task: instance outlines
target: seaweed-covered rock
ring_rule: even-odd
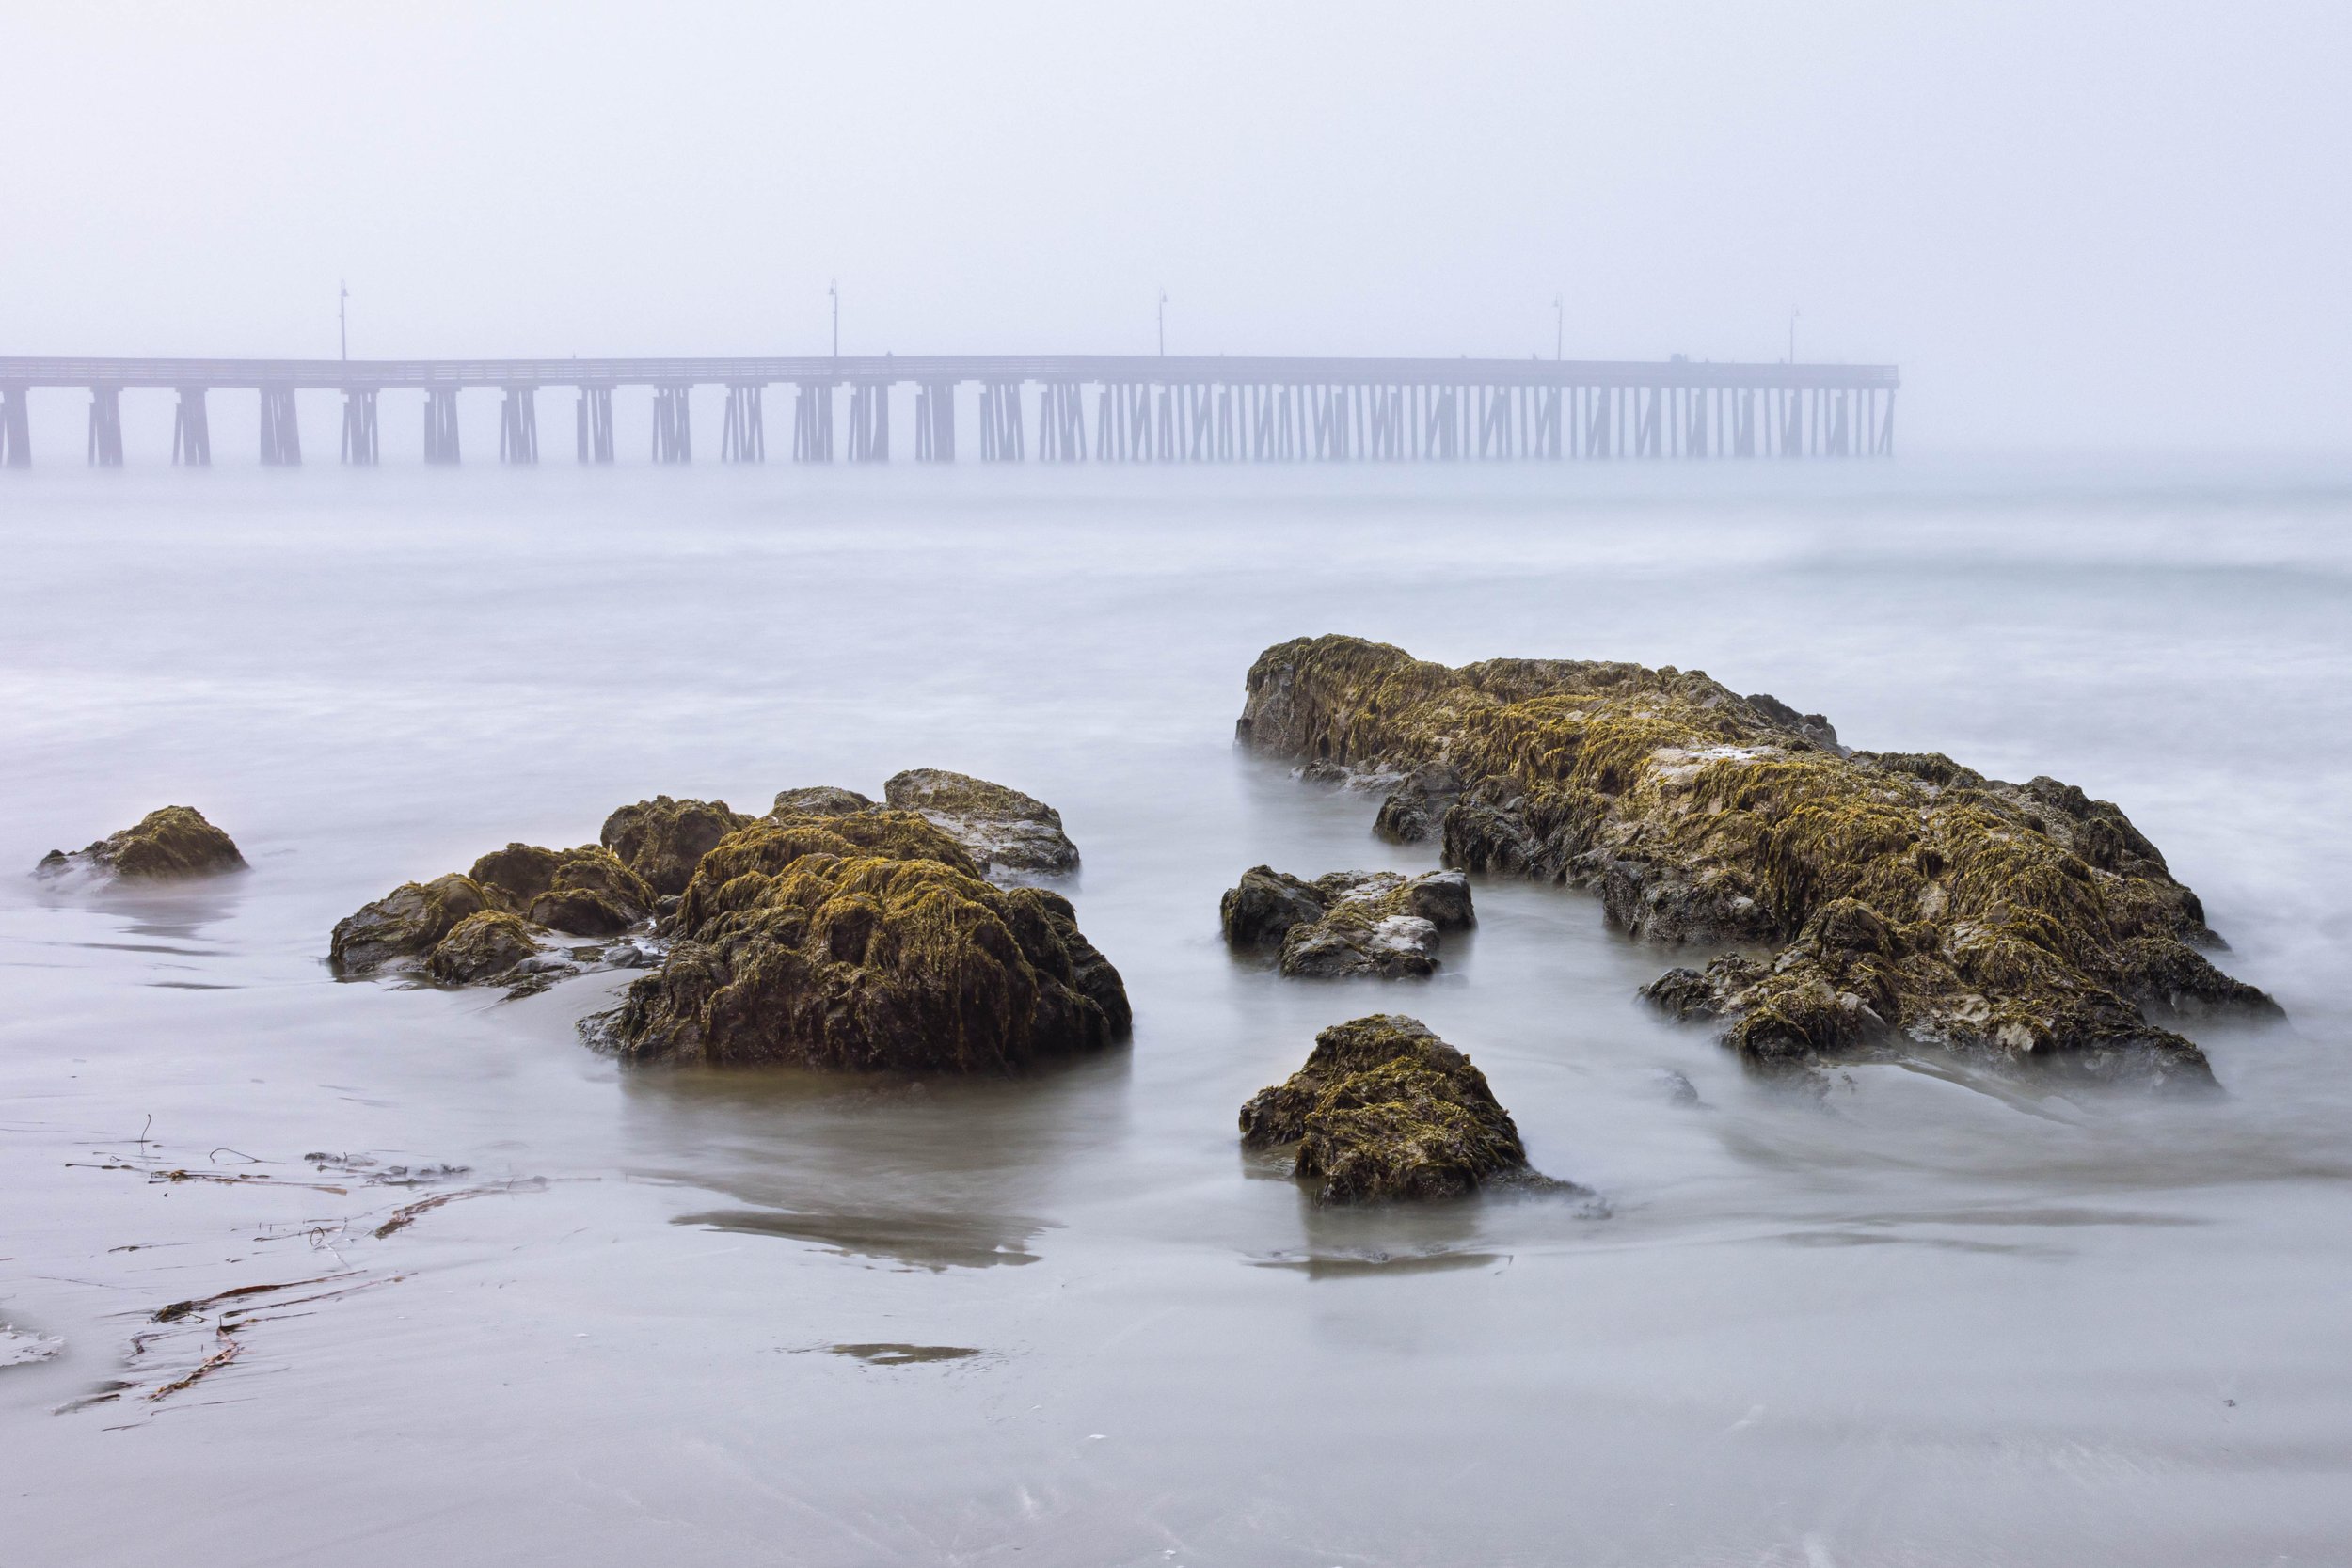
[[[1374,835],[1396,844],[1422,842],[1438,831],[1445,814],[1461,793],[1461,781],[1452,768],[1438,764],[1418,768],[1384,798],[1375,818]]]
[[[488,895],[470,877],[453,873],[425,883],[406,883],[339,922],[333,929],[329,961],[340,974],[369,974],[389,961],[425,958],[459,923],[492,907]]]
[[[520,918],[504,911],[485,910],[466,917],[434,948],[426,966],[434,978],[451,985],[469,985],[500,975],[536,955],[538,950],[529,926]]]
[[[704,855],[723,837],[754,819],[730,809],[724,801],[677,800],[662,795],[614,810],[603,824],[598,840],[650,886],[656,896],[681,895]]]
[[[556,851],[516,842],[479,858],[468,874],[449,874],[427,883],[404,885],[336,924],[330,946],[330,963],[340,974],[365,974],[390,963],[423,963],[438,977],[463,984],[442,970],[478,967],[469,954],[489,939],[490,924],[478,927],[446,965],[433,963],[437,948],[468,919],[490,911],[510,917],[515,927],[544,927],[580,937],[615,936],[650,918],[656,897],[643,879],[602,845]]]
[[[787,789],[778,793],[769,815],[772,819],[797,816],[839,816],[875,809],[876,802],[857,791],[837,786],[818,785]]]
[[[598,844],[558,851],[515,842],[478,860],[469,874],[497,907],[546,927],[581,936],[612,936],[652,917],[656,897],[652,889],[612,850]]]
[[[38,863],[37,871],[49,876],[82,868],[124,879],[165,880],[200,877],[245,869],[247,864],[231,838],[190,807],[167,806],[147,814],[135,826],[122,830],[72,853],[54,849]]]
[[[1285,1083],[1263,1090],[1240,1110],[1240,1128],[1245,1147],[1266,1148],[1295,1142],[1295,1174],[1316,1183],[1319,1203],[1459,1196],[1498,1180],[1534,1180],[1518,1132],[1478,1068],[1416,1019],[1383,1013],[1323,1029],[1306,1064]]]
[[[1220,900],[1221,922],[1228,944],[1242,949],[1279,947],[1280,973],[1295,976],[1425,976],[1434,971],[1442,930],[1466,928],[1475,922],[1468,880],[1458,870],[1410,875],[1392,872],[1341,871],[1309,881],[1262,865],[1250,869]]]
[[[582,1025],[591,1041],[632,1059],[797,1063],[847,1069],[1003,1071],[1046,1058],[1098,1049],[1129,1030],[1129,1006],[1119,974],[1079,932],[1069,902],[1041,888],[997,888],[949,834],[914,812],[882,810],[837,816],[794,816],[761,821],[731,834],[705,857],[675,914],[676,939],[660,971],[631,984],[622,1008]]]
[[[917,812],[963,847],[984,874],[995,870],[1053,874],[1073,872],[1080,865],[1079,852],[1064,832],[1057,811],[1017,790],[969,776],[939,769],[916,768],[898,773],[885,783],[885,804],[897,810]]]
[[[1293,927],[1321,920],[1327,903],[1313,883],[1262,864],[1245,872],[1236,886],[1224,892],[1220,901],[1220,924],[1227,944],[1238,949],[1279,948]]]
[[[2118,807],[2046,777],[2019,785],[1988,779],[1940,755],[1847,752],[1827,721],[1766,696],[1742,697],[1700,673],[1590,661],[1501,659],[1452,669],[1355,638],[1328,637],[1277,645],[1254,663],[1238,734],[1245,743],[1330,767],[1404,776],[1443,766],[1464,782],[1439,824],[1444,863],[1465,869],[1526,875],[1597,890],[1612,924],[1645,940],[1742,942],[1774,949],[1770,962],[1738,959],[1665,976],[1651,993],[1673,1012],[1722,1020],[1727,1042],[1757,1064],[1876,1053],[1911,1042],[2064,1079],[2189,1088],[2212,1084],[2203,1052],[2142,1011],[2275,1013],[2270,998],[2218,971],[2195,949],[2217,945],[2199,902]]]

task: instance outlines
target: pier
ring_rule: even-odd
[[[148,390],[176,397],[170,461],[202,467],[212,461],[210,394],[252,392],[259,399],[260,462],[287,467],[304,461],[295,393],[330,391],[342,397],[340,461],[365,467],[382,460],[379,398],[414,393],[414,450],[424,464],[460,463],[459,393],[500,398],[500,461],[523,466],[541,461],[538,392],[570,390],[579,463],[616,461],[612,393],[623,387],[651,389],[650,461],[692,463],[694,391],[724,397],[719,460],[766,462],[766,392],[784,388],[790,416],[792,462],[890,463],[894,403],[912,420],[914,461],[1158,463],[1445,462],[1856,458],[1891,456],[1899,372],[1893,365],[1534,359],[1046,356],[428,360],[0,357],[0,468],[32,463],[31,393],[60,390],[87,397],[86,462],[97,467],[123,465],[121,395]],[[960,411],[976,436],[959,451]]]

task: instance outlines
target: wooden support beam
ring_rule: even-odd
[[[354,388],[345,390],[342,422],[341,461],[347,466],[373,467],[378,464],[377,391],[373,388]]]
[[[460,463],[460,439],[457,414],[457,388],[453,386],[436,386],[428,388],[424,418],[424,460],[428,465],[453,466]]]
[[[260,390],[261,419],[261,461],[265,467],[296,467],[302,462],[294,387],[290,385],[264,385]]]

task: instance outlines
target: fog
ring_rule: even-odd
[[[2328,5],[1614,6],[750,6],[53,7],[15,0],[0,58],[11,143],[0,260],[0,353],[334,355],[338,281],[348,279],[354,356],[824,352],[837,279],[843,352],[1149,352],[1162,290],[1172,353],[1547,355],[1574,356],[1760,358],[1799,357],[1899,363],[1905,450],[2340,451],[2352,428],[2344,149],[2352,143],[2352,16]]]

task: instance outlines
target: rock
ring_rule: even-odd
[[[1847,752],[1838,744],[1835,729],[1821,714],[1801,714],[1791,706],[1768,694],[1751,694],[1741,700],[1771,722],[1780,728],[1796,732],[1820,749],[1843,755]]]
[[[769,816],[778,819],[797,816],[839,816],[875,809],[876,803],[859,792],[836,786],[806,786],[778,792]]]
[[[82,868],[131,880],[168,880],[201,877],[246,869],[246,863],[233,841],[193,808],[167,805],[147,815],[136,825],[114,833],[74,853],[53,850],[39,863],[36,870],[48,876]]]
[[[1474,923],[1470,888],[1462,872],[1441,871],[1408,877],[1403,873],[1353,871],[1329,874],[1311,882],[1262,866],[1252,868],[1220,901],[1221,923],[1228,944],[1240,949],[1279,947],[1280,973],[1294,976],[1424,976],[1435,971],[1440,930],[1466,928]]]
[[[1234,948],[1279,947],[1293,926],[1316,922],[1325,913],[1326,902],[1313,884],[1262,864],[1245,872],[1237,885],[1225,893],[1220,899],[1220,921],[1226,942]]]
[[[1698,1106],[1701,1102],[1699,1093],[1690,1079],[1680,1071],[1670,1069],[1654,1069],[1653,1081],[1669,1104],[1680,1107]]]
[[[1077,870],[1080,863],[1079,851],[1064,833],[1058,812],[1020,791],[968,776],[938,769],[917,768],[897,774],[885,783],[885,803],[896,810],[918,812],[963,847],[984,874],[996,871],[1062,874]]]
[[[1117,970],[1079,933],[1070,903],[1044,889],[995,887],[955,840],[922,816],[896,809],[835,816],[802,816],[761,821],[730,835],[706,856],[675,917],[676,938],[659,971],[632,982],[621,1008],[582,1024],[590,1041],[631,1059],[794,1063],[834,1069],[997,1073],[1053,1057],[1099,1049],[1129,1032],[1129,1006]]]
[[[615,944],[605,949],[601,956],[602,961],[610,967],[627,969],[644,968],[650,962],[650,957],[644,949],[633,943],[625,942]]]
[[[1497,1101],[1484,1075],[1468,1058],[1412,1018],[1383,1013],[1323,1029],[1305,1066],[1283,1084],[1261,1091],[1240,1110],[1240,1128],[1245,1147],[1266,1148],[1295,1142],[1295,1175],[1316,1183],[1315,1200],[1322,1203],[1461,1196],[1495,1180],[1535,1180],[1513,1120]]]
[[[616,809],[604,822],[598,839],[648,885],[657,896],[681,895],[703,856],[729,832],[748,824],[753,818],[731,810],[724,801],[677,800],[663,795]]]
[[[477,860],[469,874],[496,907],[525,916],[532,922],[575,935],[599,937],[615,935],[653,916],[656,896],[650,887],[612,850],[598,844],[560,851],[516,843]]]
[[[485,890],[469,877],[453,873],[424,884],[407,883],[337,923],[332,934],[329,961],[337,972],[347,974],[364,974],[396,959],[424,959],[459,923],[492,907]]]
[[[436,950],[464,922],[485,911],[503,913],[515,923],[494,927],[501,933],[541,926],[576,936],[614,936],[650,918],[655,898],[649,887],[611,850],[599,845],[562,850],[514,843],[479,858],[468,875],[451,874],[425,884],[407,883],[337,924],[330,945],[330,962],[340,974],[362,974],[397,961],[421,961],[437,978],[468,984],[499,972],[481,968],[475,948],[490,942],[491,925],[479,927],[444,966],[435,964]],[[451,978],[463,970],[469,979]]]
[[[1374,835],[1393,843],[1418,843],[1430,837],[1460,793],[1461,781],[1452,768],[1438,764],[1416,769],[1384,798],[1375,819]]]
[[[1361,640],[1327,636],[1272,647],[1254,663],[1238,735],[1249,745],[1326,767],[1405,776],[1442,766],[1463,782],[1438,828],[1446,865],[1564,882],[1598,892],[1611,924],[1644,941],[1738,942],[1770,950],[1770,961],[1736,958],[1663,975],[1649,993],[1676,1016],[1715,1019],[1728,1044],[1759,1067],[1934,1048],[2007,1070],[2071,1081],[2198,1089],[2214,1082],[2202,1051],[2145,1013],[2276,1015],[2268,996],[2224,974],[2196,950],[2217,945],[2199,902],[2118,808],[2046,777],[2019,785],[1988,779],[1937,754],[1849,752],[1827,721],[1764,695],[1741,697],[1700,673],[1591,661],[1502,659],[1450,670]]]
[[[426,967],[434,978],[449,985],[465,985],[485,980],[513,969],[536,956],[538,950],[529,927],[521,918],[501,910],[485,910],[461,920],[433,950]]]

